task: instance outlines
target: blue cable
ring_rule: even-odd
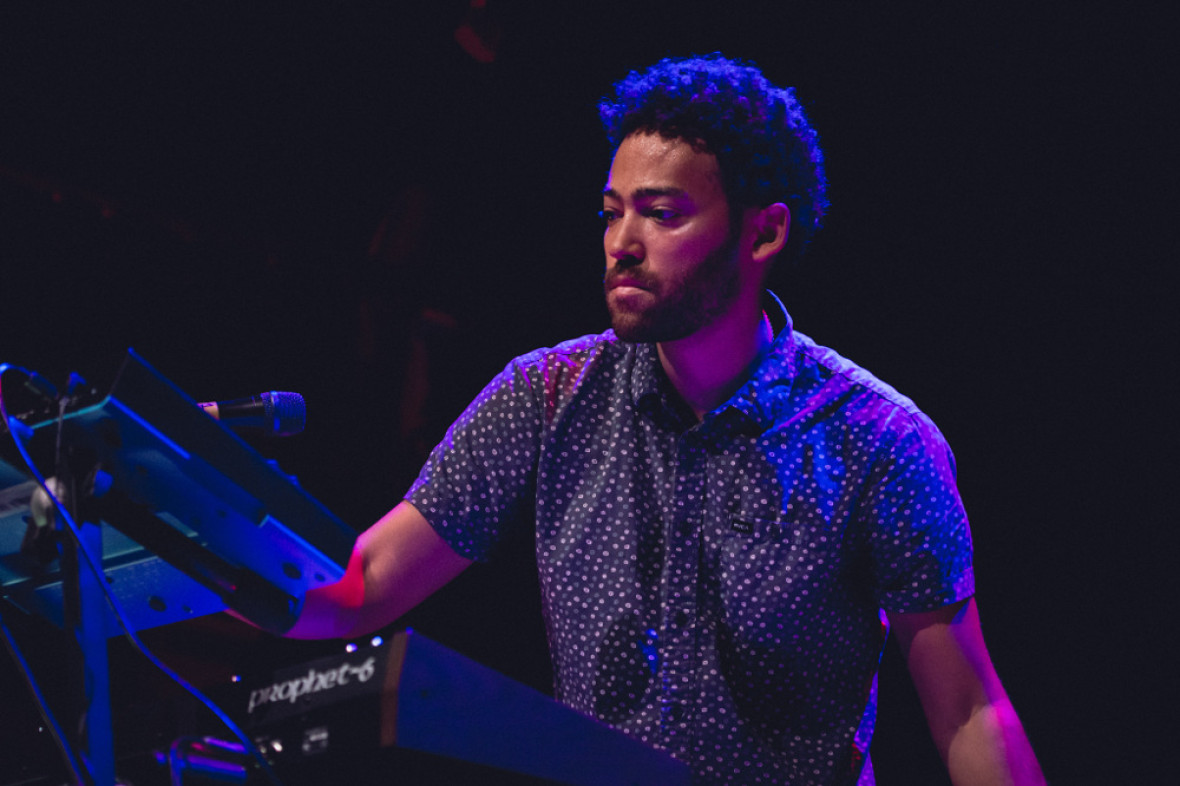
[[[3,618],[2,607],[0,607],[0,630],[3,634],[8,651],[22,673],[26,684],[32,693],[42,718],[48,728],[77,783],[88,782],[83,774],[85,770],[81,765],[60,724],[52,713],[48,701],[38,685],[30,667]]]

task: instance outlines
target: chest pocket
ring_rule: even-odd
[[[798,548],[795,543],[794,528],[784,519],[735,513],[725,517],[725,531],[720,533],[716,565],[719,609],[723,626],[734,643],[758,646],[779,646],[793,624],[787,611],[798,579],[795,575]]]
[[[746,540],[755,541],[780,538],[784,530],[784,522],[778,519],[770,519],[742,514],[731,514],[729,518],[729,527],[724,534],[731,537],[744,536]]]
[[[793,526],[784,518],[750,515],[745,513],[733,513],[724,518],[723,531],[719,533],[719,566],[723,592],[727,588],[748,593],[752,588],[752,583],[767,578],[770,573],[780,573],[786,568],[792,552]]]

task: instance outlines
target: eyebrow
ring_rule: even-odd
[[[649,199],[662,196],[679,197],[684,197],[687,193],[684,189],[673,187],[643,187],[635,190],[632,195],[634,199]],[[616,190],[608,187],[603,189],[602,196],[618,199],[622,198],[621,194]]]

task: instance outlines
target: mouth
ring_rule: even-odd
[[[643,308],[653,297],[652,293],[635,280],[627,278],[621,278],[607,283],[605,296],[608,307],[612,312],[619,311],[630,311]]]
[[[647,295],[646,291],[635,287],[625,286],[618,286],[610,290],[607,294],[607,303],[609,307],[624,308],[628,309],[639,305]]]
[[[635,278],[623,276],[606,281],[606,295],[608,303],[612,308],[630,308],[637,305],[649,295],[648,290]]]
[[[609,291],[621,290],[634,291],[646,291],[648,288],[640,279],[630,276],[623,275],[621,276],[608,277],[606,281],[606,289]]]

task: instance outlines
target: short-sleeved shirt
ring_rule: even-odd
[[[969,526],[956,488],[953,455],[936,427],[910,400],[848,360],[793,330],[789,318],[760,365],[733,397],[697,422],[673,393],[653,345],[622,342],[610,330],[517,357],[483,390],[437,446],[406,497],[459,555],[486,561],[507,529],[535,524],[537,561],[558,699],[690,764],[697,783],[856,783],[875,720],[875,676],[887,630],[883,612],[929,611],[974,593]]]

